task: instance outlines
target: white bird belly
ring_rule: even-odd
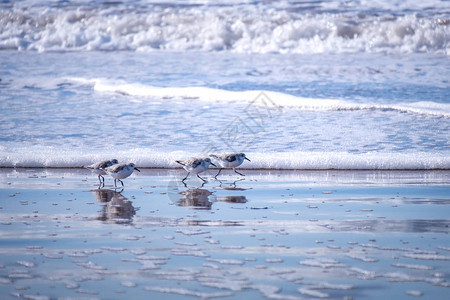
[[[222,168],[233,168],[238,166],[242,164],[242,162],[238,160],[232,162],[224,161],[220,161],[219,164],[220,164]]]
[[[92,172],[98,175],[105,175],[107,174],[104,170],[100,169],[90,169]]]
[[[109,173],[113,178],[118,179],[122,179],[126,178],[132,174],[133,173],[133,169],[129,170],[129,169],[126,170],[124,169],[116,173],[111,172]]]

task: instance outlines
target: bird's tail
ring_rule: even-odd
[[[219,157],[214,154],[210,154],[209,156],[217,159]]]
[[[184,161],[176,160],[176,164],[177,163],[183,166],[186,165],[182,162]]]

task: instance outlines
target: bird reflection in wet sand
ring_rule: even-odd
[[[105,189],[99,189],[95,190],[92,190],[98,202],[106,204],[103,207],[100,216],[96,219],[109,223],[122,224],[131,223],[133,217],[136,213],[135,209],[132,204],[128,199],[119,192],[113,190]]]
[[[98,188],[100,189],[92,190],[90,191],[95,195],[97,202],[101,203],[105,203],[111,201],[112,198],[116,192],[116,191],[108,189],[102,189]]]
[[[179,194],[183,196],[180,200],[179,198],[178,206],[186,206],[193,207],[196,209],[210,209],[212,204],[212,203],[209,199],[209,198],[213,193],[205,189],[196,188],[194,189],[190,189],[180,192]]]
[[[223,190],[229,190],[240,191],[244,191],[248,189],[246,188],[237,187],[237,182],[245,180],[246,179],[244,179],[235,180],[235,181],[231,183],[225,183],[219,180],[218,180],[220,183],[219,188]]]
[[[214,202],[218,202],[235,203],[246,203],[247,201],[246,197],[244,196],[219,196],[214,199]]]

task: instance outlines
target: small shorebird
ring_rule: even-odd
[[[212,154],[210,156],[216,159],[221,167],[215,178],[218,176],[223,168],[232,168],[234,172],[242,176],[246,176],[245,175],[235,170],[235,168],[239,166],[243,163],[244,159],[250,161],[246,156],[244,153],[231,153],[233,154],[228,154],[216,155]]]
[[[117,188],[116,183],[117,179],[124,187],[124,185],[121,179],[127,178],[128,177],[132,174],[134,170],[135,170],[139,172],[141,171],[136,167],[134,163],[131,163],[127,164],[119,164],[113,165],[104,169],[106,172],[114,178],[114,183]]]
[[[105,180],[103,176],[101,175],[105,175],[107,174],[104,169],[113,165],[119,164],[117,159],[113,159],[111,160],[107,160],[95,163],[90,165],[84,166],[85,168],[90,170],[94,173],[98,175],[98,178],[100,182],[100,186],[103,182],[103,186]]]
[[[198,175],[198,174],[208,169],[210,164],[216,167],[218,167],[217,166],[213,164],[209,158],[195,159],[195,158],[190,160],[184,161],[177,160],[176,162],[183,166],[183,168],[188,172],[187,176],[181,181],[183,182],[187,179],[190,173],[197,174],[197,177],[201,179],[201,180],[205,182],[207,181]]]

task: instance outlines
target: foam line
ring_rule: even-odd
[[[135,83],[128,83],[121,81],[113,81],[105,79],[90,79],[73,78],[69,80],[75,81],[80,83],[91,84],[96,91],[107,93],[114,93],[150,99],[158,99],[197,100],[209,102],[246,102],[264,106],[293,108],[303,110],[336,111],[371,110],[397,111],[446,117],[450,117],[450,104],[446,103],[438,103],[427,101],[397,104],[393,105],[387,104],[364,104],[354,103],[345,100],[331,99],[322,99],[301,97],[279,92],[260,90],[236,91],[231,91],[206,87],[157,87]]]
[[[344,170],[417,170],[450,169],[450,155],[443,153],[425,153],[421,152],[407,153],[377,153],[357,154],[341,152],[279,152],[275,153],[251,152],[246,154],[252,161],[246,162],[240,167],[246,169],[292,169],[325,170],[329,169]],[[79,168],[83,166],[100,160],[116,158],[121,162],[133,162],[143,168],[161,168],[170,169],[179,167],[174,160],[205,156],[208,154],[179,151],[165,152],[142,148],[137,148],[124,151],[101,151],[89,152],[70,149],[58,149],[51,147],[36,146],[9,151],[5,149],[0,154],[0,167],[58,168]]]

